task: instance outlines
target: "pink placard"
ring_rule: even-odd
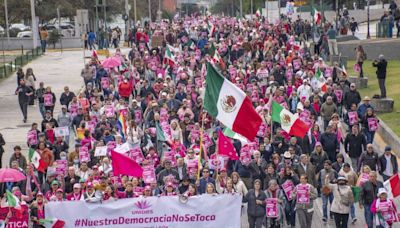
[[[378,120],[375,118],[368,118],[368,123],[369,131],[376,131],[378,128]]]
[[[62,175],[60,174],[66,175],[67,171],[67,162],[69,161],[65,160],[56,160],[56,165],[57,163],[56,170],[57,175]]]
[[[144,160],[144,156],[140,148],[141,147],[136,147],[132,149],[130,149],[129,153],[131,158],[137,162],[139,164],[143,162]]]
[[[107,118],[111,118],[114,117],[115,113],[115,110],[113,106],[112,105],[109,105],[105,106],[105,113]]]
[[[142,114],[141,110],[134,110],[135,120],[135,122],[141,122],[142,120]]]
[[[296,193],[297,203],[309,204],[310,202],[310,186],[307,184],[300,184],[296,187],[297,191]]]
[[[146,184],[150,184],[156,182],[156,178],[154,166],[150,165],[147,165],[142,167],[143,169],[143,180]]]
[[[338,103],[342,103],[341,102],[343,98],[343,91],[341,90],[335,90],[334,92],[337,98]]]
[[[269,198],[265,200],[266,204],[266,217],[269,218],[277,218],[278,216],[278,203],[277,198]]]
[[[301,67],[301,60],[300,59],[297,59],[293,60],[293,67],[295,70],[299,70]]]
[[[348,112],[349,122],[350,125],[353,125],[358,124],[358,115],[356,111],[352,111],[354,112]]]
[[[43,97],[44,101],[44,105],[47,106],[53,106],[53,98],[52,94],[44,94]]]
[[[28,131],[27,136],[27,141],[29,145],[36,145],[38,143],[37,136],[37,131],[35,130],[30,130],[32,131]]]
[[[83,146],[80,148],[79,155],[80,162],[89,162],[90,160],[89,151],[88,153],[88,148],[85,146]]]
[[[109,87],[109,83],[110,85],[109,79],[106,77],[102,77],[101,80],[101,87],[104,89],[108,89]]]
[[[286,196],[289,201],[292,200],[292,195],[291,195],[294,188],[294,185],[292,181],[290,180],[286,180],[282,185],[282,189],[283,189]]]

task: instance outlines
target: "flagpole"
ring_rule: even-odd
[[[200,172],[201,162],[203,147],[203,141],[204,127],[204,123],[205,115],[206,115],[202,109],[202,122],[200,132],[200,150],[198,160],[198,167],[197,178],[199,181],[200,177]]]

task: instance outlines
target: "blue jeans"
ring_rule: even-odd
[[[46,51],[47,41],[48,40],[41,40],[41,46],[42,52],[45,52]]]
[[[368,226],[368,228],[373,228],[373,215],[370,209],[371,208],[371,204],[365,204],[364,202],[364,215],[366,223]]]
[[[332,205],[333,199],[334,198],[332,193],[331,193],[327,196],[326,197],[323,193],[322,195],[323,209],[323,218],[326,218],[327,220],[328,212],[328,199],[331,206]],[[332,213],[330,213],[330,218],[333,218]]]
[[[365,128],[364,133],[366,137],[367,144],[372,143],[374,138],[375,132],[373,131],[369,131],[366,129]]]
[[[354,203],[350,206],[350,215],[352,219],[356,218],[355,212],[355,208]]]
[[[45,117],[45,110],[44,103],[40,103],[39,101],[39,110],[43,118]]]

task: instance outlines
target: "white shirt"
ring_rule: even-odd
[[[385,154],[384,156],[386,160],[386,168],[384,172],[382,173],[385,175],[391,177],[389,176],[393,176],[393,169],[391,161],[391,155],[387,155]]]

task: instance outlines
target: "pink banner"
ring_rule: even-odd
[[[52,94],[44,94],[43,97],[44,101],[44,105],[47,106],[53,106],[53,98]]]
[[[109,83],[110,85],[109,79],[106,77],[102,77],[101,80],[101,86],[104,90],[105,89],[109,88]]]
[[[266,217],[269,218],[278,218],[278,202],[277,198],[269,198],[265,200],[266,204]]]
[[[334,91],[335,94],[337,98],[338,103],[342,103],[341,102],[343,98],[343,91],[338,89]]]
[[[88,153],[88,148],[85,146],[83,146],[80,148],[79,155],[80,162],[89,162],[90,160],[89,151]]]
[[[27,136],[27,140],[29,145],[36,145],[38,143],[37,140],[38,142],[37,137],[37,131],[35,130],[30,130],[32,131],[28,131]]]
[[[378,122],[377,118],[368,118],[368,123],[369,131],[376,131],[378,128]]]
[[[350,125],[353,125],[358,124],[358,115],[356,111],[352,111],[354,112],[348,112],[349,122]]]
[[[296,193],[297,203],[309,204],[310,202],[310,186],[307,184],[300,184],[296,187],[297,191]]]
[[[291,195],[294,188],[294,185],[292,181],[290,180],[286,180],[282,185],[282,187],[284,191],[286,196],[289,201],[292,200],[292,195]]]
[[[26,205],[21,205],[21,209],[20,210],[14,209],[16,208],[11,208],[12,215],[7,224],[5,227],[10,228],[16,227],[21,228],[28,228],[29,226],[29,213],[28,206]],[[0,220],[4,221],[5,220],[10,209],[9,207],[0,207]]]
[[[67,168],[68,164],[66,163],[69,161],[65,160],[56,160],[56,165],[57,163],[56,170],[57,175],[66,175],[67,173]]]

